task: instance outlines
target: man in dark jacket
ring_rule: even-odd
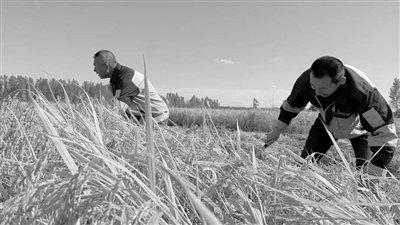
[[[306,70],[296,81],[289,97],[285,100],[280,108],[279,118],[275,121],[272,131],[263,138],[266,147],[273,143],[288,126],[293,118],[297,116],[299,112],[303,110],[309,102],[319,110],[319,115],[311,128],[302,153],[300,157],[305,158],[313,153],[318,162],[333,144],[326,131],[325,127],[330,131],[336,140],[344,138],[349,139],[355,153],[357,170],[365,165],[368,173],[375,175],[381,175],[391,160],[397,144],[397,137],[391,109],[386,101],[363,72],[353,67],[345,65],[338,59],[330,56],[325,56],[315,60],[310,69]],[[371,152],[375,155],[370,160]],[[368,159],[371,163],[366,163]]]
[[[113,53],[107,50],[101,50],[94,55],[94,70],[98,75],[102,79],[110,78],[110,83],[112,90],[113,96],[119,100],[123,110],[131,114],[141,123],[145,115],[145,95],[144,90],[145,84],[144,79],[144,75],[137,71],[125,66],[121,65],[117,62]],[[169,110],[166,104],[149,81],[148,80],[149,95],[152,114],[153,119],[158,123],[166,123],[169,116]]]

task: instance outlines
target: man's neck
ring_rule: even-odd
[[[115,70],[117,66],[117,64],[116,64],[112,67],[110,67],[109,77],[111,80],[112,75],[113,75]]]

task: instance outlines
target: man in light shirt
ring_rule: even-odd
[[[117,63],[115,56],[111,51],[105,50],[101,50],[94,54],[94,72],[96,72],[101,79],[105,79],[109,78],[113,96],[119,100],[122,104],[123,110],[125,110],[129,116],[134,116],[138,121],[142,123],[145,115],[145,96],[144,87],[145,89],[144,75],[137,71]],[[166,124],[169,117],[169,110],[167,105],[157,92],[149,80],[148,82],[149,93],[152,116],[155,122]]]

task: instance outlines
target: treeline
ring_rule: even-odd
[[[165,98],[169,106],[177,107],[182,108],[196,108],[200,107],[205,106],[209,108],[219,108],[220,106],[218,100],[214,100],[207,97],[203,98],[199,98],[194,95],[188,100],[185,100],[184,97],[178,95],[178,93],[167,93],[166,97]]]
[[[32,86],[41,91],[44,96],[50,101],[54,101],[54,98],[58,100],[64,100],[64,88],[71,102],[75,103],[79,102],[83,94],[82,89],[92,98],[101,100],[102,101],[111,102],[113,98],[109,84],[104,85],[101,83],[97,83],[85,81],[81,84],[76,80],[50,79],[44,78],[34,79],[30,77],[20,76],[12,76],[0,75],[0,100],[8,97],[17,98],[24,101],[29,101],[29,96],[28,91]],[[211,108],[215,108],[219,107],[218,100],[213,100],[207,97],[203,98],[199,98],[195,96],[188,100],[185,100],[184,97],[180,96],[176,93],[167,93],[167,95],[162,97],[167,103],[169,107],[177,107],[192,108],[206,106]]]
[[[394,114],[398,119],[400,116],[400,76],[399,76],[395,78],[390,89],[389,94],[390,104],[392,108]]]
[[[44,96],[50,101],[54,101],[54,98],[58,100],[64,100],[65,97],[63,87],[72,103],[77,103],[83,95],[82,89],[86,91],[90,97],[108,101],[112,99],[112,95],[109,89],[108,85],[104,85],[100,83],[95,83],[86,81],[81,84],[75,80],[50,79],[44,78],[34,79],[29,77],[19,76],[8,76],[4,75],[0,77],[0,98],[2,99],[8,97],[17,98],[26,102],[29,98],[28,90],[33,88],[32,86],[41,91]]]

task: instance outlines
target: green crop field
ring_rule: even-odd
[[[395,224],[400,216],[400,184],[397,178],[399,161],[397,152],[387,177],[375,178],[361,174],[355,170],[352,151],[348,142],[342,140],[338,143],[345,159],[341,159],[335,149],[331,150],[326,158],[318,165],[299,157],[308,130],[316,116],[316,112],[303,112],[293,122],[289,130],[275,143],[264,150],[260,139],[270,128],[272,121],[278,116],[278,111],[266,110],[171,109],[171,119],[176,126],[148,126],[138,125],[126,119],[111,108],[96,101],[84,98],[81,103],[74,105],[64,102],[50,103],[39,95],[27,103],[12,99],[0,101],[0,224],[214,224]]]

